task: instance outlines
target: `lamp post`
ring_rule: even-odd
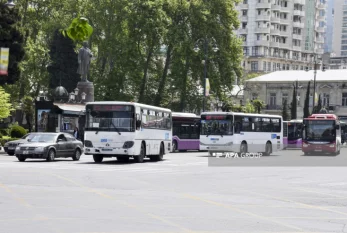
[[[205,56],[204,65],[204,78],[203,99],[203,113],[205,110],[206,98],[206,94],[207,76],[207,66],[208,52],[208,48],[210,41],[208,37],[204,37],[206,38],[199,39],[195,44],[194,51],[197,52],[200,50],[199,45],[199,43],[203,43],[204,49],[204,58]],[[214,40],[213,41],[213,46],[212,50],[216,53],[219,49],[216,44]]]
[[[316,84],[316,78],[318,67],[319,63],[320,64],[318,60],[319,59],[317,54],[312,54],[311,56],[313,59],[314,71],[313,90],[314,90],[313,93],[313,102],[312,113],[314,112],[315,106]],[[325,68],[322,64],[322,70],[324,73],[325,69]],[[309,71],[308,67],[306,67],[306,71],[308,72]]]

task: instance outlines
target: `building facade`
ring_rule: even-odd
[[[324,52],[327,53],[331,53],[333,50],[332,46],[333,42],[334,24],[334,13],[335,9],[334,8],[334,4],[335,0],[328,0],[327,3],[327,10],[326,14],[327,18],[327,27],[324,42],[325,42],[324,47]]]
[[[326,19],[325,15],[326,3],[322,0],[294,0],[290,1],[282,0],[244,0],[236,6],[239,12],[240,27],[236,33],[244,40],[243,47],[244,55],[243,66],[246,71],[257,72],[270,72],[280,70],[303,70],[312,63],[312,54],[323,54],[324,50],[324,37],[326,26]]]
[[[334,26],[333,43],[333,47],[332,45],[333,51],[337,57],[346,56],[347,56],[347,1],[343,0],[334,0]]]
[[[311,81],[310,86],[310,93],[309,102],[310,112],[312,112],[313,104],[313,89],[314,71],[277,71],[246,81],[244,92],[244,98],[250,100],[258,98],[263,101],[266,105],[263,111],[264,113],[281,115],[284,101],[287,100],[288,110],[293,99],[293,92],[294,88],[297,88],[297,94],[296,98],[297,104],[297,116],[299,119],[303,117],[303,111],[307,88],[309,81]],[[347,70],[326,70],[325,72],[318,70],[316,77],[316,88],[317,94],[321,96],[322,105],[328,109],[330,113],[333,113],[339,116],[347,116]],[[316,106],[319,99],[315,99]]]

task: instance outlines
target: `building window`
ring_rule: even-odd
[[[283,105],[285,101],[286,101],[288,105],[288,93],[282,93],[282,103]]]
[[[272,106],[276,106],[276,93],[270,93],[270,101],[269,105]]]
[[[252,100],[254,100],[258,98],[258,94],[256,93],[252,93]]]
[[[326,93],[324,93],[323,96],[323,106],[327,107],[328,105],[329,107],[329,101],[330,95]]]
[[[267,68],[266,64],[267,64],[264,60],[263,65],[263,70],[265,73],[266,70],[266,66]]]
[[[347,93],[342,93],[342,106],[347,106]]]
[[[248,54],[248,47],[243,47],[243,52],[245,56],[248,56],[249,52]]]
[[[258,71],[258,61],[252,61],[251,64],[251,71]]]
[[[268,70],[266,71],[271,71],[271,62],[268,62]]]

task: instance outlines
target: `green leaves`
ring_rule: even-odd
[[[91,25],[89,25],[88,20],[87,18],[83,17],[78,17],[73,19],[70,25],[67,29],[61,31],[65,38],[67,36],[74,41],[78,41],[81,42],[87,40],[92,35],[93,31],[93,29]]]
[[[10,94],[6,93],[4,89],[0,86],[0,119],[8,118],[7,117],[11,115],[11,110],[13,110],[12,105],[10,102]]]

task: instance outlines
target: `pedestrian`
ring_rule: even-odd
[[[77,127],[75,127],[73,134],[76,139],[79,139],[79,131]]]

